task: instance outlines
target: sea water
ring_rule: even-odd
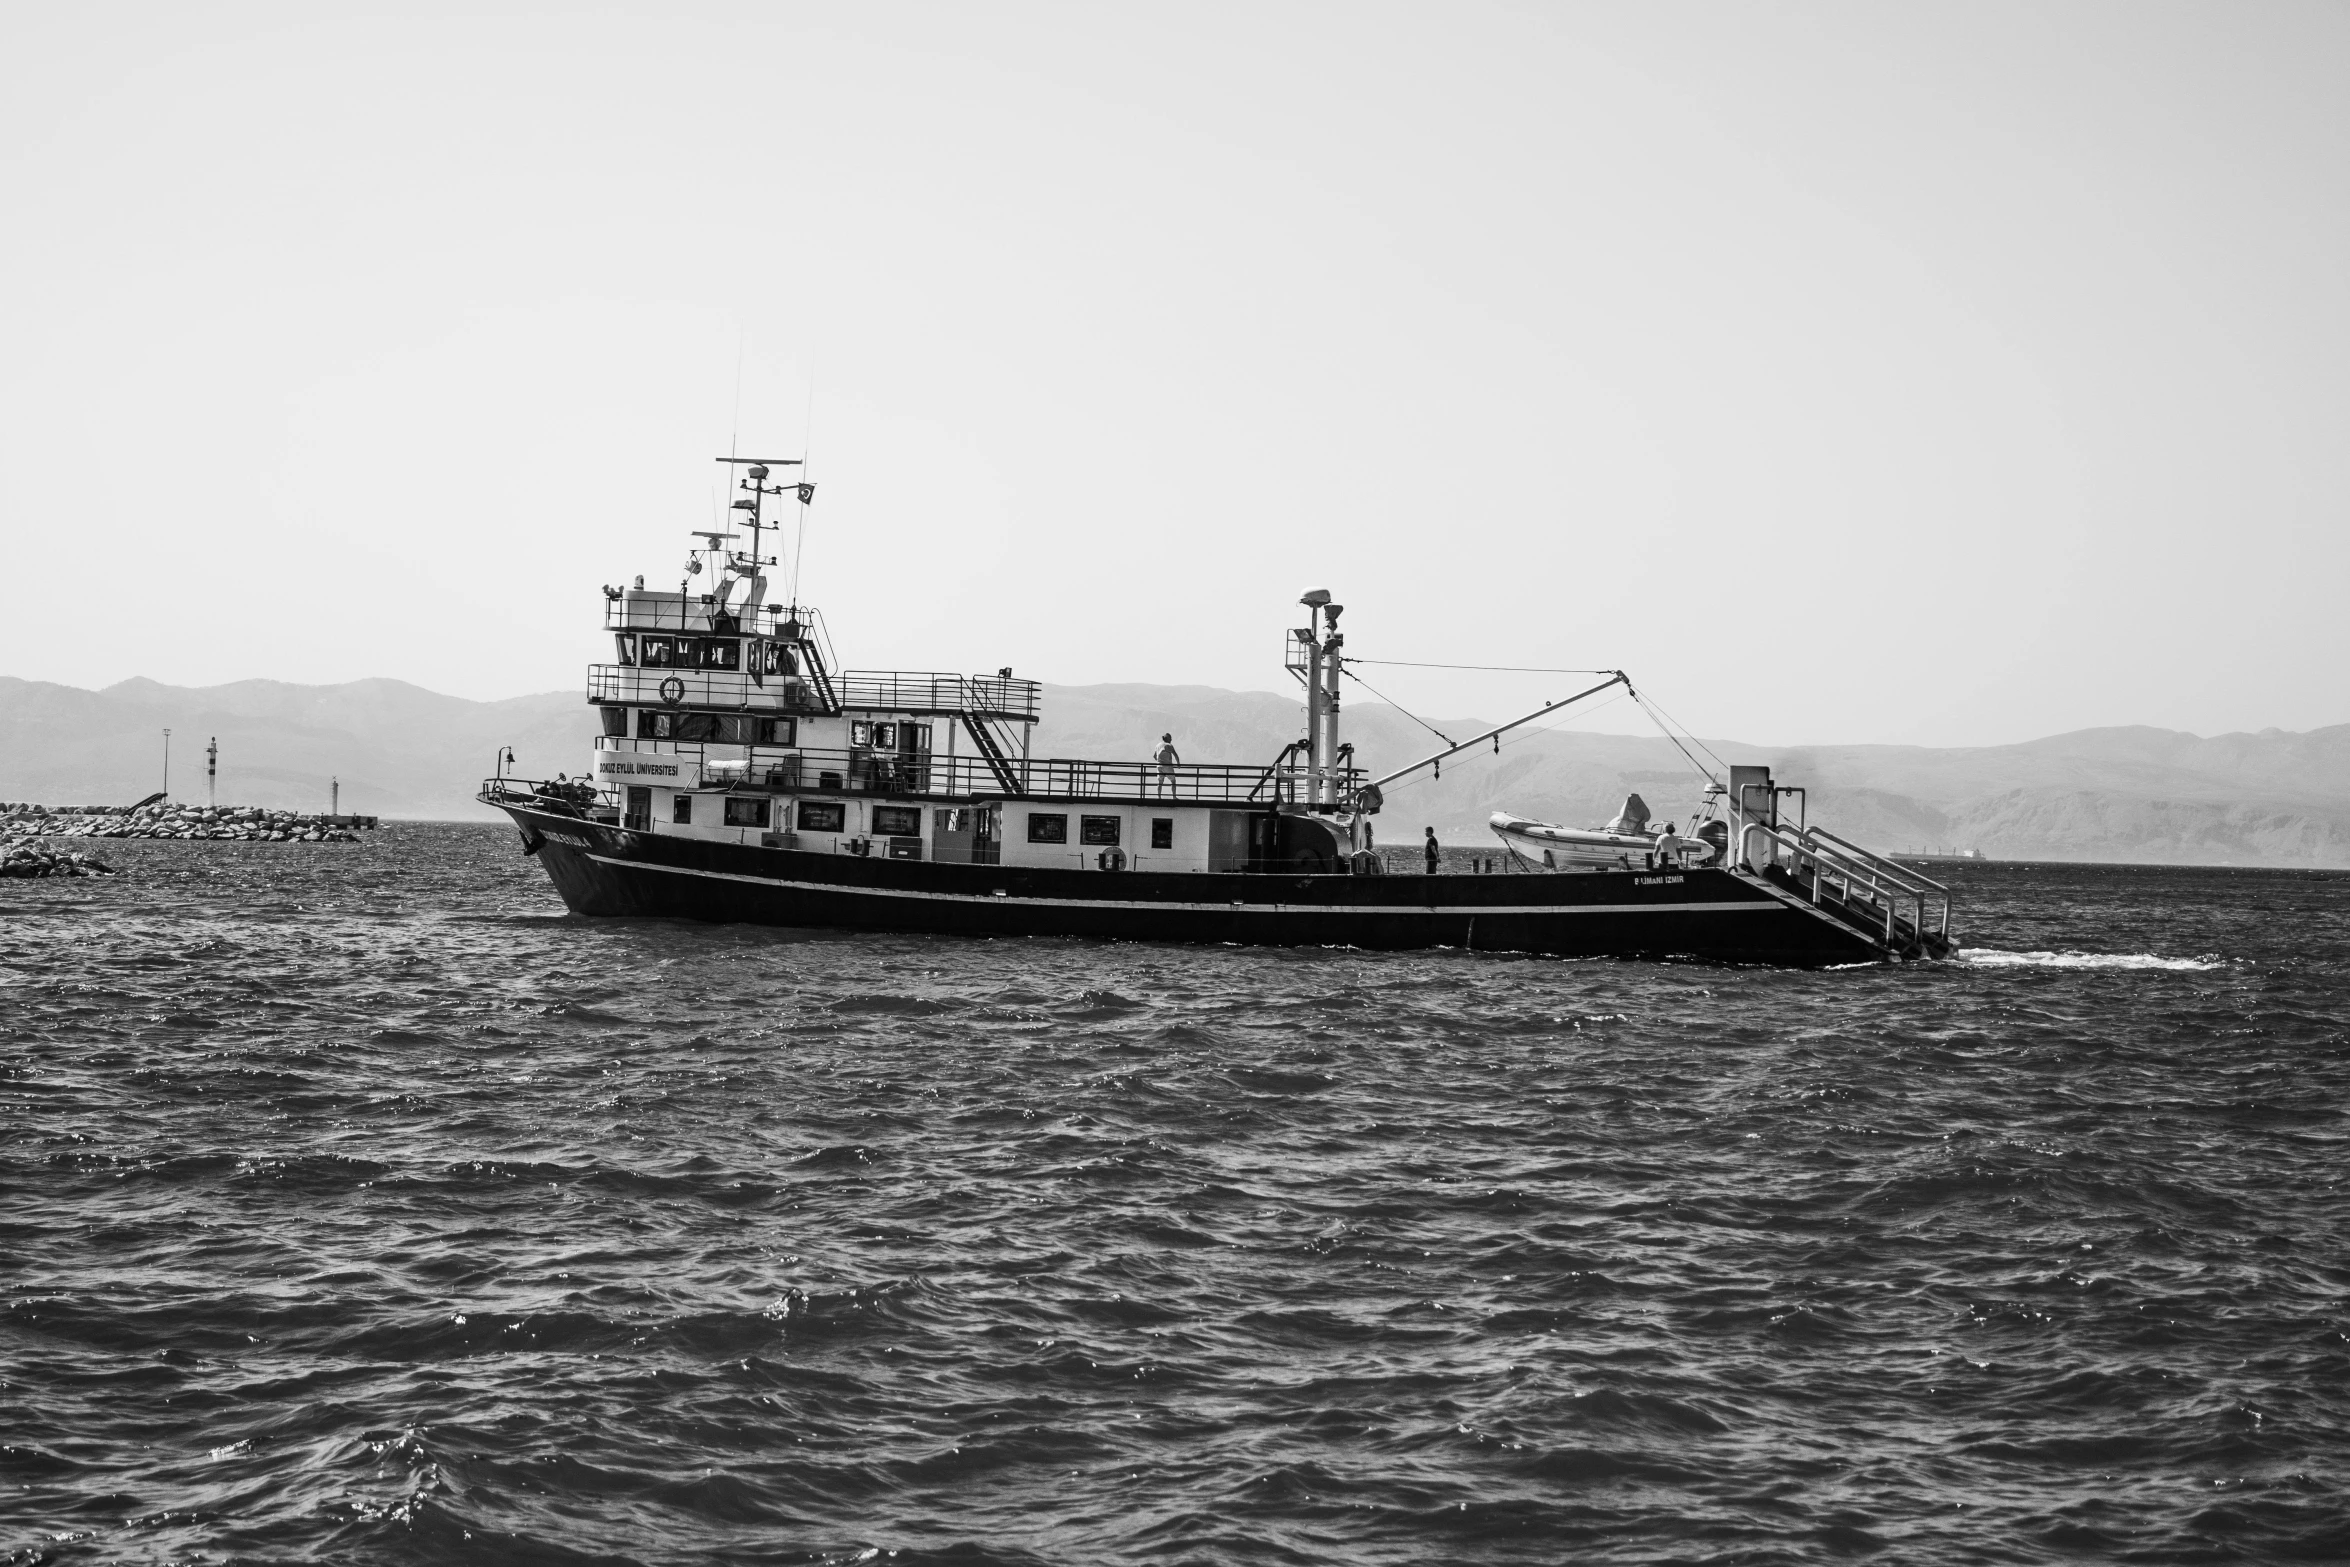
[[[1801,973],[1688,964],[847,935],[570,917],[507,828],[396,824],[356,846],[104,843],[115,880],[0,884],[0,1558],[11,1562],[1052,1563],[1797,1562],[2262,1561],[2350,1557],[2349,874],[1956,864],[1963,953],[1955,962]]]

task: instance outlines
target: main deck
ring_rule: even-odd
[[[1763,878],[1729,870],[1542,876],[1288,874],[1278,870],[1231,874],[1134,870],[1113,878],[1088,870],[1038,865],[983,865],[888,859],[719,843],[637,832],[509,799],[502,801],[568,906],[584,915],[656,917],[849,930],[1020,937],[1043,936],[1397,950],[1436,948],[1589,957],[1701,957],[1719,961],[1811,965],[1867,961],[1881,955],[1865,936]]]

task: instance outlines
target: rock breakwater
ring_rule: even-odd
[[[21,841],[0,849],[0,878],[84,877],[114,874],[112,868],[79,852],[61,851],[36,842]]]
[[[357,836],[330,817],[255,807],[198,807],[159,803],[130,808],[54,807],[31,805],[0,805],[0,844],[39,838],[121,838],[271,842],[357,842]]]

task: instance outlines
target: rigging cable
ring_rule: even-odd
[[[1653,708],[1726,772],[1729,765],[1686,726],[1650,698],[1641,699]]]
[[[1552,723],[1524,731],[1497,745],[1496,750],[1502,745],[1514,745],[1539,735],[1554,732],[1569,722],[1592,716],[1625,699],[1629,688],[1626,693],[1620,693],[1594,705],[1562,716]]]
[[[1676,746],[1694,769],[1700,772],[1711,785],[1722,786],[1723,780],[1699,763],[1672,728],[1667,727],[1662,711],[1634,692],[1632,697],[1663,735]],[[1688,738],[1702,749],[1726,772],[1728,765],[1693,735]]]
[[[1341,668],[1342,672],[1399,712],[1450,745],[1455,744],[1450,737],[1425,720],[1410,712],[1392,698],[1387,696],[1356,675],[1342,663]]]
[[[1550,723],[1515,734],[1507,740],[1496,739],[1496,754],[1503,746],[1514,745],[1538,735],[1554,732],[1567,723],[1594,715],[1625,699],[1625,694],[1619,693],[1591,707],[1579,709],[1562,715]],[[1423,780],[1419,776],[1390,785],[1391,792],[1398,792],[1415,786]],[[1439,781],[1441,776],[1441,772],[1431,775]]]
[[[1609,674],[1619,672],[1606,669],[1559,669],[1518,666],[1480,666],[1355,658],[1350,656],[1348,662],[1376,664],[1397,667],[1408,667],[1497,672],[1563,673],[1570,674]]]
[[[1673,732],[1646,703],[1635,696],[1634,700],[1663,736],[1676,747],[1693,768],[1711,785],[1720,785],[1722,781],[1705,768]]]

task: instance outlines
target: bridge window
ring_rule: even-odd
[[[1167,818],[1154,818],[1151,822],[1151,833],[1150,846],[1156,850],[1172,849],[1174,834],[1174,820]]]
[[[608,737],[625,737],[628,732],[629,712],[625,707],[607,706],[600,709],[603,734]]]
[[[1122,818],[1116,816],[1086,815],[1081,818],[1081,843],[1086,846],[1117,846],[1121,841]]]
[[[797,804],[797,830],[812,832],[836,833],[844,830],[846,809],[840,802],[802,801]]]
[[[693,796],[680,792],[673,797],[673,823],[678,824],[691,824],[693,820]]]
[[[639,639],[640,661],[643,668],[665,668],[676,666],[676,639],[664,636],[645,636]]]
[[[769,823],[770,801],[763,797],[739,797],[729,795],[724,801],[724,823],[729,826],[766,828]]]
[[[1030,812],[1027,818],[1027,841],[1032,843],[1063,844],[1067,842],[1068,819],[1065,813],[1042,813]]]
[[[705,639],[700,644],[701,667],[711,669],[737,670],[739,666],[739,642],[734,639]]]
[[[872,809],[872,832],[878,836],[918,836],[921,831],[921,809],[917,807],[877,806]]]
[[[636,663],[635,648],[637,639],[633,634],[621,633],[616,635],[617,660],[621,665],[632,666]]]

